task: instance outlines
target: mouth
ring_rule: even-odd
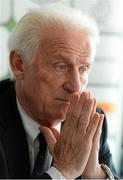
[[[66,99],[62,98],[55,98],[55,100],[57,100],[69,103],[70,101]]]

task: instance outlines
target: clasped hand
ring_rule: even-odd
[[[54,128],[41,127],[41,129],[45,137],[49,147],[51,153],[53,158],[53,166],[54,166],[67,178],[73,179],[78,177],[82,175],[88,178],[101,178],[101,176],[103,176],[102,170],[101,170],[98,162],[98,158],[99,144],[101,132],[103,121],[104,115],[96,112],[96,100],[91,96],[89,92],[83,92],[80,96],[76,93],[72,95],[69,106],[64,123],[64,125],[60,133]]]

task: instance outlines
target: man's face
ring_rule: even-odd
[[[48,126],[52,126],[63,120],[65,117],[66,112],[68,108],[70,99],[72,94],[76,92],[80,94],[85,88],[87,84],[88,78],[88,72],[92,63],[92,45],[89,38],[85,33],[80,30],[76,29],[72,30],[65,30],[58,26],[55,28],[52,27],[50,32],[46,27],[43,38],[40,45],[40,49],[34,61],[29,65],[24,63],[24,77],[21,84],[22,93],[21,97],[22,101],[23,108],[25,106],[26,111],[39,123],[44,124]]]

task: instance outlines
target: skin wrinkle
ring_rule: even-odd
[[[83,54],[82,49],[78,50],[79,49],[75,49],[72,47],[68,49],[67,50],[68,45],[64,45],[64,43],[60,43],[58,42],[62,40],[58,39],[52,39],[52,43],[51,41],[50,44],[49,43],[49,39],[45,39],[43,44],[43,42],[42,41],[41,48],[45,50],[46,54],[50,52],[47,51],[50,49],[46,49],[48,43],[49,45],[50,46],[54,46],[55,49],[56,47],[61,46],[59,48],[60,52],[65,49],[67,53],[71,53],[72,52],[74,54],[76,54],[76,56],[88,57],[89,52],[90,50],[83,51],[85,52]],[[53,48],[52,50],[51,48],[50,53],[52,53],[56,54],[56,53]]]
[[[64,56],[63,54],[57,53],[54,56],[55,59],[58,59],[60,61],[61,60],[62,63],[64,61],[65,63],[69,63],[70,62],[70,59],[69,56],[66,53]],[[83,65],[88,65],[88,66],[91,65],[91,62],[88,62],[88,59],[87,62],[85,61],[85,62],[83,62]],[[77,63],[77,61],[74,62],[74,64]],[[77,64],[79,66],[79,63]],[[84,57],[84,56],[83,56]],[[81,65],[82,65],[82,64]]]
[[[79,55],[76,53],[78,55],[73,55],[76,54],[70,50],[73,48],[69,49],[71,48],[68,49],[68,47],[69,47],[69,45],[64,47],[63,49],[64,55],[62,54],[58,54],[58,52],[62,53],[61,49],[61,44],[59,45],[60,47],[56,46],[57,45],[54,43],[49,44],[51,43],[47,44],[51,47],[53,47],[53,44],[55,48],[57,47],[57,49],[59,50],[55,51],[55,55],[53,56],[53,60],[58,58],[58,62],[59,61],[59,57],[57,56],[61,56],[63,57],[65,56],[68,58],[66,59],[65,57],[65,62],[67,61],[68,64],[68,60],[70,61],[72,60],[69,60],[70,58],[71,57],[67,57],[67,56],[68,56],[68,52],[70,53],[72,52],[73,56],[75,60],[74,59],[74,64],[78,66],[87,66],[88,70],[90,68],[89,65],[90,67],[92,63],[91,62],[87,62],[87,59],[85,58],[87,55],[89,51],[89,49],[86,53],[85,51],[85,56],[83,53],[83,56],[80,60],[80,57],[76,57]],[[46,51],[46,57],[44,54],[44,58],[47,58],[48,55],[48,58],[50,53],[51,55],[54,51],[52,53],[52,51],[50,52]],[[44,50],[46,49],[50,49],[45,47],[45,45],[42,49],[44,48]],[[52,58],[50,58],[50,61],[52,61]],[[83,58],[84,60],[86,62],[83,62]],[[68,51],[66,50],[67,48],[69,51]],[[71,65],[72,67],[75,65]],[[46,42],[45,42],[46,44],[48,43]],[[80,54],[82,54],[81,51]],[[88,57],[87,57],[88,59],[90,58]],[[64,60],[63,58],[62,62]],[[51,40],[50,42],[52,42]],[[43,53],[43,50],[42,51]],[[61,58],[60,59],[61,61]]]
[[[53,49],[56,49],[60,44],[61,48],[60,50],[62,50],[62,46],[63,46],[63,50],[68,51],[68,49],[70,53],[75,54],[77,55],[77,51],[78,52],[78,56],[81,55],[82,57],[82,51],[84,48],[84,54],[87,54],[89,55],[91,50],[88,43],[89,38],[87,34],[83,29],[79,29],[71,26],[71,28],[66,28],[61,24],[59,22],[55,22],[54,20],[55,26],[52,22],[49,26],[49,24],[41,29],[46,33],[44,34],[43,34],[40,45],[42,50],[47,54],[48,54],[49,49],[52,53],[56,53],[57,52]],[[75,37],[77,41],[76,46],[77,44],[78,48],[74,48],[74,46],[71,46],[72,42],[72,38],[69,38],[70,35],[76,36]],[[86,36],[86,40],[83,42],[82,43],[81,38],[79,38],[78,34],[81,34],[81,37],[84,36],[82,37]],[[48,46],[51,47],[53,48],[48,48]],[[78,43],[79,41],[79,45],[78,47]],[[69,41],[66,40],[69,39]],[[60,33],[60,37],[59,35]],[[57,28],[58,27],[60,28]],[[73,53],[72,52],[73,50]],[[87,50],[87,53],[86,52]]]
[[[87,64],[87,60],[90,59],[89,54],[90,54],[90,50],[88,46],[87,48],[85,45],[85,47],[82,48],[80,45],[81,49],[77,48],[78,49],[73,49],[75,48],[71,46],[70,47],[68,43],[66,44],[63,43],[65,42],[61,43],[59,42],[61,41],[65,41],[62,39],[52,39],[52,41],[49,41],[49,39],[44,39],[44,42],[41,43],[41,47],[42,51],[44,51],[47,57],[47,54],[54,54],[55,57],[55,55],[57,56],[61,54],[63,52],[64,54],[65,52],[67,56],[68,53],[72,53],[74,58],[79,59],[81,62],[79,63],[83,63],[82,62],[84,58],[84,60]],[[54,47],[54,50],[53,48],[49,50],[48,46],[50,47]],[[55,49],[58,48],[57,53]],[[57,40],[58,42],[55,41]],[[83,48],[84,48],[84,52],[83,49]],[[70,43],[72,43],[71,41]],[[69,47],[69,50],[68,48]],[[68,58],[69,60],[69,57]]]

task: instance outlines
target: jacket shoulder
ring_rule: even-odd
[[[12,81],[8,79],[5,80],[1,81],[0,82],[0,125],[1,127],[1,123],[5,122],[5,116],[8,116],[8,112],[10,112],[13,105],[12,103],[14,100],[12,99],[15,99],[15,95],[14,88],[15,84],[14,81]]]
[[[11,79],[8,79],[0,81],[0,97],[1,95],[1,94],[5,92],[5,90],[9,88],[13,82],[14,81],[9,80]]]

